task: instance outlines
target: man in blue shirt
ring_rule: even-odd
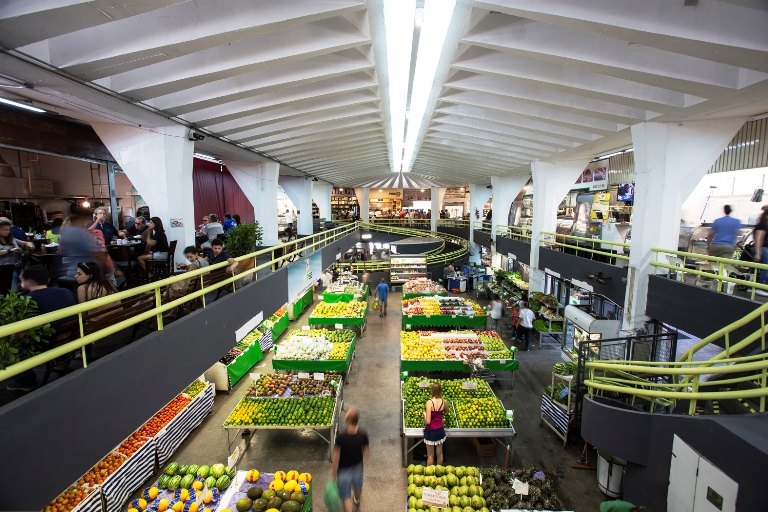
[[[707,237],[708,247],[708,255],[716,257],[732,259],[735,253],[738,234],[741,227],[741,222],[737,219],[730,216],[732,209],[729,205],[725,205],[724,210],[725,216],[719,218],[714,221]]]
[[[379,304],[379,309],[380,317],[386,315],[387,304],[387,300],[388,294],[390,290],[389,286],[385,283],[385,278],[381,278],[380,282],[377,286],[375,290],[375,299],[377,299]]]
[[[233,220],[231,215],[227,213],[225,213],[224,217],[225,219],[223,223],[223,228],[225,233],[229,233],[233,228],[237,226],[237,223]]]

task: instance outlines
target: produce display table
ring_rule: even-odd
[[[238,500],[247,497],[247,492],[251,487],[258,486],[265,490],[269,488],[269,484],[274,478],[274,473],[260,473],[259,478],[256,482],[247,482],[246,477],[247,471],[238,471],[231,485],[220,498],[218,510],[222,510],[227,509],[233,511],[237,510],[236,505]],[[311,482],[309,489],[305,497],[305,502],[301,512],[308,512],[312,507],[312,493],[314,485]]]
[[[291,306],[291,311],[293,315],[294,320],[299,317],[304,310],[313,302],[314,296],[314,287],[309,287]]]
[[[467,331],[450,333],[436,332],[401,332],[401,371],[448,371],[483,372],[480,368],[475,369],[467,361],[481,360],[485,369],[492,371],[508,371],[513,372],[519,369],[519,363],[515,357],[516,347],[508,349],[496,332],[492,331],[478,332]]]
[[[342,302],[350,302],[356,299],[360,300],[360,299],[364,300],[370,293],[368,285],[365,285],[361,293],[343,293],[325,292],[322,294],[322,298],[323,302],[331,303]]]
[[[213,388],[209,383],[182,411],[155,436],[157,460],[160,466],[164,466],[183,441],[203,420],[212,411],[214,400],[214,393]]]
[[[422,297],[443,296],[447,296],[448,294],[447,290],[440,284],[426,278],[419,278],[410,280],[403,285],[402,294],[402,299],[404,300]]]
[[[329,359],[319,360],[276,359],[272,357],[272,366],[274,370],[307,371],[315,371],[319,372],[330,371],[342,373],[346,374],[351,366],[356,344],[356,337],[354,337],[351,342],[345,359],[333,360]]]
[[[433,315],[403,315],[402,320],[403,329],[410,330],[425,327],[444,327],[467,328],[485,328],[487,321],[487,316],[473,316]]]
[[[289,326],[290,321],[287,313],[280,317],[278,321],[271,327],[272,340],[277,340]]]
[[[249,371],[252,367],[264,358],[263,350],[269,350],[272,346],[272,333],[270,329],[266,329],[266,332],[261,335],[258,342],[253,343],[247,347],[243,347],[243,352],[228,364],[218,360],[209,370],[205,372],[205,378],[209,381],[215,384],[217,390],[229,392]]]
[[[301,425],[297,426],[285,425],[264,425],[246,424],[234,426],[224,424],[223,427],[226,431],[227,435],[227,453],[232,453],[232,443],[238,443],[241,438],[240,434],[244,430],[312,430],[324,441],[330,445],[329,460],[332,460],[335,444],[335,440],[338,429],[340,412],[343,406],[343,380],[340,378],[334,399],[334,404],[330,424],[322,425]],[[264,398],[244,396],[237,404],[228,418],[234,416],[235,412],[244,401],[270,399]],[[301,400],[301,398],[296,398],[289,395],[277,397],[277,399],[284,400]],[[248,439],[246,447],[250,445],[255,435],[251,435]],[[328,431],[325,436],[319,431]]]
[[[470,372],[472,367],[461,360],[401,360],[400,367],[402,371],[459,371]],[[492,371],[509,371],[513,372],[519,369],[519,362],[515,359],[508,359],[504,360],[487,360],[483,361],[485,368]]]
[[[101,487],[104,503],[104,512],[119,512],[126,501],[136,489],[151,477],[154,471],[157,447],[155,438],[149,438],[146,443],[134,453],[112,474],[105,480]]]
[[[455,411],[452,418],[455,424],[445,423],[446,438],[488,438],[506,449],[505,466],[507,468],[514,456],[514,439],[517,433],[509,420],[508,425],[502,428],[461,428]],[[408,466],[408,455],[418,446],[423,443],[424,433],[424,427],[406,427],[406,399],[403,395],[404,383],[401,383],[401,438],[403,467]],[[488,385],[487,392],[503,409],[503,406]],[[482,386],[487,384],[478,381],[478,389]],[[450,400],[451,407],[454,407],[453,400]]]
[[[431,296],[403,300],[402,327],[406,330],[422,327],[485,328],[487,316],[485,310],[472,300],[460,297]]]
[[[422,297],[443,296],[447,296],[449,292],[440,292],[436,293],[432,292],[424,293],[408,293],[402,292],[402,299],[404,300]]]
[[[368,307],[367,302],[360,317],[341,317],[337,318],[323,317],[318,317],[310,316],[308,319],[308,325],[335,325],[337,324],[345,326],[354,326],[359,328],[361,339],[363,335],[367,321]]]

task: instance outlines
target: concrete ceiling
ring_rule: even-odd
[[[391,179],[386,43],[381,0],[202,0],[7,0],[0,4],[0,96],[29,99],[35,104],[87,122],[117,122],[151,129],[174,122],[192,125],[209,136],[195,147],[219,156],[279,160],[291,174],[300,171],[348,188]],[[432,107],[422,125],[411,175],[425,186],[491,182],[489,177],[529,173],[529,161],[591,157],[631,143],[629,126],[646,120],[675,121],[767,113],[768,107],[768,2],[756,0],[700,0],[696,2],[661,0],[459,0],[458,18],[452,25],[435,78]],[[32,83],[35,89],[13,88],[15,80]]]

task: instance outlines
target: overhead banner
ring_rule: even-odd
[[[465,187],[447,187],[443,200],[464,200],[466,196]]]
[[[591,191],[608,190],[608,170],[609,160],[606,159],[601,160],[589,163],[588,165],[576,181],[574,189],[587,189]]]

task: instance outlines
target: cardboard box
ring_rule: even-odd
[[[482,457],[492,457],[496,455],[496,444],[494,440],[490,438],[471,438],[472,443],[475,448],[478,455]]]

